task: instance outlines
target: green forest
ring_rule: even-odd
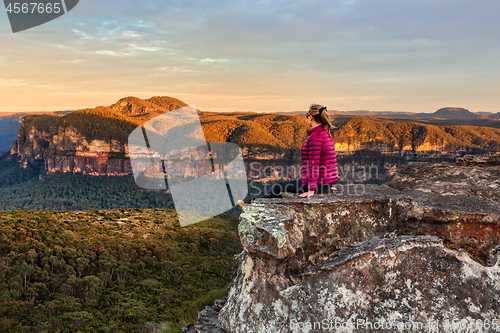
[[[189,227],[181,228],[174,210],[162,210],[122,209],[105,211],[101,210],[66,212],[47,212],[17,211],[0,213],[0,303],[0,332],[163,332],[170,328],[175,332],[181,332],[180,328],[189,322],[195,322],[199,310],[212,303],[214,299],[223,297],[231,280],[231,266],[233,255],[242,251],[237,232],[237,218],[233,215],[222,215]]]
[[[30,165],[25,169],[21,168],[16,161],[8,159],[6,153],[0,159],[0,210],[81,210],[127,208],[174,208],[170,194],[165,191],[143,190],[135,184],[133,176],[98,177],[86,175],[69,173],[58,173],[48,176],[43,169]]]

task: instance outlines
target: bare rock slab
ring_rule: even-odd
[[[240,218],[239,233],[245,250],[234,260],[233,279],[227,302],[219,313],[219,324],[226,332],[314,332],[329,331],[358,332],[395,332],[404,324],[403,331],[422,332],[457,332],[460,321],[472,326],[479,332],[500,332],[500,274],[497,254],[500,243],[500,203],[491,198],[458,193],[452,195],[384,186],[364,186],[362,190],[351,187],[338,187],[337,194],[318,195],[306,200],[292,195],[277,199],[261,199],[246,207]]]
[[[460,319],[470,325],[470,319],[489,321],[490,329],[483,329],[478,332],[494,332],[493,327],[500,315],[500,266],[485,267],[472,260],[466,253],[446,248],[439,239],[425,236],[412,237],[398,237],[388,242],[381,240],[366,242],[346,252],[340,253],[323,264],[298,277],[291,278],[285,275],[277,276],[266,270],[265,262],[246,253],[241,253],[241,264],[230,293],[228,302],[219,315],[220,324],[227,332],[312,332],[340,330],[344,332],[373,332],[378,331],[393,332],[402,327],[407,331],[417,332],[432,331],[427,328],[435,328],[435,332],[457,332]]]

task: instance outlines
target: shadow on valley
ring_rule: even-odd
[[[81,210],[127,208],[174,208],[170,194],[164,191],[143,190],[135,184],[133,176],[120,176],[98,177],[73,173],[58,173],[47,175],[46,171],[30,164],[25,168],[21,168],[15,160],[8,158],[8,153],[0,156],[0,210]]]

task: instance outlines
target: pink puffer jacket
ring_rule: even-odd
[[[304,143],[301,150],[303,164],[302,171],[302,185],[308,185],[308,190],[311,191],[316,190],[317,184],[324,185],[328,184],[331,185],[337,182],[338,178],[337,164],[334,140],[330,136],[324,126],[320,125],[307,131],[308,137]]]

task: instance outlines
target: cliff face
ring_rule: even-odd
[[[130,160],[126,158],[127,150],[126,145],[115,140],[108,141],[100,140],[89,140],[71,126],[63,127],[58,126],[59,116],[46,116],[44,127],[40,123],[40,116],[26,116],[19,130],[17,140],[12,144],[11,155],[17,155],[22,167],[31,164],[43,168],[50,172],[71,172],[95,175],[125,175],[132,174]]]
[[[87,174],[92,175],[100,175],[113,176],[128,175],[132,173],[130,161],[126,156],[128,149],[126,144],[113,140],[109,141],[99,140],[88,140],[71,127],[65,128],[58,128],[57,134],[53,135],[50,141],[47,151],[47,157],[45,163],[45,168],[50,172],[70,172]]]
[[[127,156],[127,143],[129,134],[143,123],[162,114],[186,105],[177,99],[166,97],[156,97],[146,100],[127,97],[110,106],[76,111],[66,115],[38,115],[25,117],[16,142],[12,145],[11,153],[18,156],[23,165],[34,164],[45,168],[50,172],[60,171],[84,173],[94,175],[122,175],[131,174],[130,162]],[[343,122],[341,127],[335,132],[336,150],[340,153],[366,149],[389,154],[389,160],[399,161],[394,154],[412,150],[425,157],[427,151],[434,151],[436,156],[441,155],[452,157],[459,151],[477,148],[495,150],[500,149],[500,129],[482,127],[436,126],[409,122],[379,121],[361,118]],[[296,170],[300,165],[300,149],[307,135],[308,124],[303,116],[291,115],[240,113],[222,114],[200,112],[200,119],[206,140],[210,142],[232,142],[238,144],[246,153],[248,161],[264,162],[261,169],[257,168],[254,172],[266,181],[265,168],[278,164],[287,165],[298,163]],[[394,165],[386,166],[380,165],[382,174],[389,174]],[[210,171],[191,170],[186,173],[202,174]],[[271,181],[280,177],[269,176]],[[350,169],[355,167],[354,161]]]
[[[187,105],[183,102],[171,97],[156,97],[146,100],[131,97],[127,97],[108,107],[98,107],[94,109],[79,110],[64,116],[60,115],[34,115],[24,117],[15,142],[11,146],[11,155],[15,155],[24,167],[30,164],[43,168],[50,172],[69,172],[103,176],[131,175],[132,171],[128,151],[127,138],[131,131],[145,121],[161,114]]]
[[[500,214],[498,165],[493,165],[498,156],[490,155],[482,168],[468,158],[467,165],[412,165],[387,186],[337,186],[336,194],[318,195],[306,200],[293,195],[277,199],[260,199],[245,208],[240,218],[239,234],[245,250],[234,260],[233,279],[225,305],[218,304],[210,310],[218,312],[218,316],[206,318],[210,311],[200,314],[200,326],[185,328],[190,332],[209,332],[214,327],[222,332],[312,332],[331,331],[354,332],[456,332],[461,331],[500,332]],[[477,178],[481,178],[476,187],[472,185]],[[489,186],[486,192],[481,186]]]
[[[43,167],[48,146],[49,148],[51,133],[51,125],[56,123],[59,117],[55,116],[44,116],[45,120],[50,124],[41,127],[38,121],[40,116],[25,116],[19,129],[16,141],[12,145],[11,150],[11,154],[16,154],[19,158],[21,163],[24,167],[28,164],[37,165],[35,166]]]

